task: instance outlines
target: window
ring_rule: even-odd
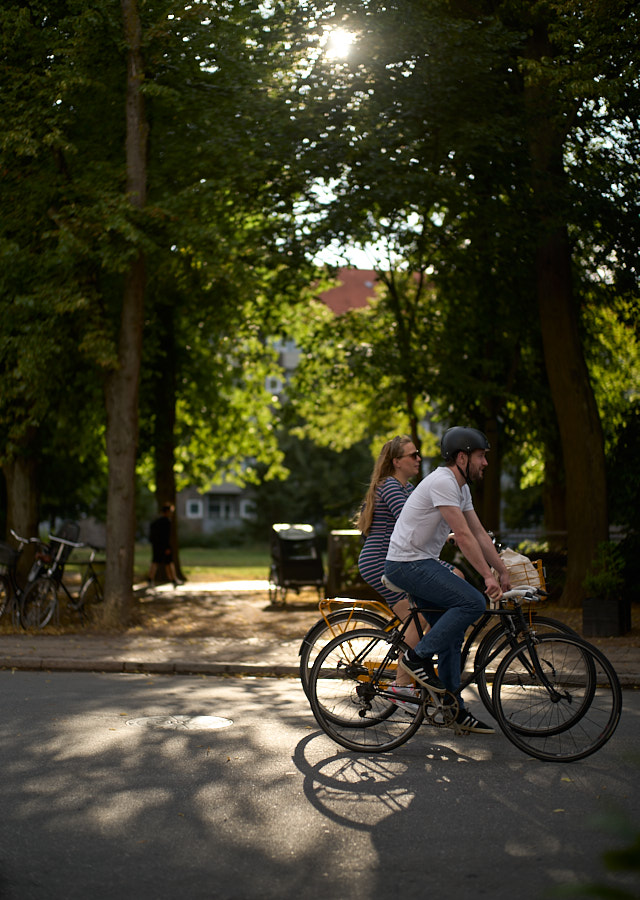
[[[188,500],[186,504],[186,517],[189,519],[198,519],[203,517],[203,504],[202,500]]]
[[[229,520],[238,516],[236,510],[237,504],[235,498],[218,495],[209,495],[208,502],[208,517],[215,520]]]

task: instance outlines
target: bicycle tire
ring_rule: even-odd
[[[83,584],[79,593],[78,598],[74,606],[77,610],[84,611],[86,607],[95,605],[103,601],[103,595],[101,587],[98,580],[95,576],[90,576]]]
[[[310,628],[302,641],[299,651],[300,662],[299,669],[300,678],[305,694],[309,695],[309,681],[311,670],[319,652],[327,643],[339,634],[347,630],[353,630],[370,627],[376,627],[386,631],[396,620],[392,617],[387,617],[375,612],[363,609],[348,608],[330,613],[326,619],[321,618]]]
[[[58,587],[54,579],[47,577],[35,579],[27,588],[21,597],[20,610],[20,620],[22,627],[26,630],[33,628],[42,629],[51,621],[58,604]]]
[[[270,568],[268,577],[269,585],[268,591],[269,595],[269,601],[272,606],[282,606],[285,604],[286,596],[286,591],[280,583],[277,568],[273,563]]]
[[[537,735],[554,736],[575,726],[586,713],[594,698],[597,684],[596,668],[592,661],[590,651],[581,651],[577,648],[573,651],[580,664],[579,675],[572,674],[572,690],[570,704],[564,711],[552,710],[557,713],[554,724],[550,717],[546,722],[544,716],[534,716],[529,720],[521,714],[514,716],[510,725],[513,730],[523,735]],[[536,657],[541,668],[541,674],[546,686],[555,684],[555,678],[567,678],[563,675],[558,676],[559,667],[556,659],[558,647],[540,646],[538,641],[535,648]],[[517,666],[528,669],[528,678],[536,678],[532,652],[523,653],[518,658]],[[569,668],[565,653],[562,667],[566,672]],[[558,697],[553,696],[552,702],[560,702]],[[575,660],[570,668],[575,669]],[[547,704],[543,703],[542,708]]]
[[[489,683],[493,683],[500,664],[510,650],[518,645],[522,639],[521,635],[511,636],[505,633],[503,625],[499,623],[491,628],[483,637],[476,652],[474,662],[474,670],[478,673],[475,681],[481,701],[486,708],[493,716],[493,703]],[[561,621],[539,615],[533,622],[533,627],[536,633],[557,633],[578,636],[574,630]],[[502,652],[499,652],[501,639],[503,643]],[[492,659],[494,653],[499,653]]]
[[[406,646],[388,633],[375,628],[350,631],[339,635],[322,648],[316,659],[310,676],[309,693],[311,708],[319,726],[333,741],[350,750],[369,752],[384,752],[392,750],[404,743],[418,730],[424,718],[423,705],[425,692],[421,690],[421,699],[416,704],[415,714],[398,707],[388,699],[385,690],[396,677],[398,656],[406,650]]]
[[[12,594],[11,585],[8,578],[4,575],[0,575],[0,618],[10,608],[10,601]]]
[[[612,665],[602,652],[577,635],[542,635],[532,647],[522,644],[513,649],[503,660],[496,674],[493,690],[494,715],[500,727],[510,741],[527,754],[544,761],[570,762],[582,759],[596,752],[611,738],[619,721],[622,705],[622,694],[619,681]],[[532,670],[534,653],[537,657],[543,677]]]
[[[338,706],[329,705],[323,706],[320,697],[318,702],[325,719],[333,722],[343,728],[363,728],[389,717],[398,708],[391,701],[376,703],[376,710],[368,716],[360,716],[354,719],[353,710],[349,707],[345,715]],[[354,653],[353,649],[355,645],[350,642],[349,637],[353,632],[349,631],[336,636],[335,640],[340,637],[345,637],[345,642],[343,646],[347,650],[341,650],[344,660],[348,660]],[[397,664],[393,664],[393,671],[394,679],[398,670]],[[384,632],[376,626],[375,631]],[[359,632],[368,629],[358,629]],[[311,703],[311,695],[308,698]]]

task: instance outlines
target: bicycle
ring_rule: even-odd
[[[334,604],[351,604],[346,609],[327,615],[309,630],[299,651],[301,656],[300,674],[304,691],[309,697],[309,678],[313,663],[321,648],[338,633],[362,627],[358,622],[364,622],[366,627],[377,627],[389,632],[399,627],[404,636],[412,620],[420,637],[423,633],[419,610],[413,609],[404,624],[384,604],[376,604],[382,608],[375,613],[370,610],[376,603],[364,602],[366,610],[361,610],[348,600],[325,600],[319,605],[321,610]],[[476,667],[482,672],[478,678],[477,687],[485,707],[493,712],[491,695],[488,685],[503,658],[518,642],[518,633],[511,617],[505,616],[503,622],[486,629],[494,614],[499,616],[501,612],[488,609],[468,630],[461,652],[461,672],[465,671],[467,663],[475,646]],[[577,636],[576,632],[563,622],[534,613],[534,604],[547,597],[544,588],[529,587],[518,591],[523,601],[529,603],[528,624],[538,633],[557,633]],[[388,613],[385,619],[384,610]]]
[[[531,589],[517,589],[507,592],[491,615],[500,617],[504,641],[494,637],[476,652],[473,671],[462,679],[461,690],[475,682],[481,697],[506,737],[523,752],[544,761],[575,761],[593,754],[609,740],[618,725],[622,705],[621,688],[613,666],[600,651],[574,633],[537,634],[527,622],[522,606]],[[407,625],[388,631],[368,628],[345,632],[332,639],[318,654],[312,669],[308,690],[313,714],[323,731],[338,744],[355,751],[385,752],[403,745],[425,721],[432,726],[456,729],[457,699],[450,694],[435,694],[422,687],[415,701],[408,696],[401,709],[394,703],[388,686],[395,680],[399,657],[408,649],[403,639]],[[488,665],[500,656],[490,695],[486,683]],[[479,691],[484,680],[486,691]],[[510,646],[505,655],[505,640]]]
[[[89,559],[84,561],[84,569],[77,601],[73,608],[83,611],[85,607],[97,604],[103,602],[104,596],[100,579],[94,567],[96,554],[104,551],[104,548],[99,547],[89,544],[84,544],[90,551]]]
[[[98,576],[94,568],[95,554],[101,549],[91,545],[66,539],[60,536],[50,536],[53,553],[47,571],[33,582],[23,593],[20,603],[20,619],[22,626],[26,629],[34,628],[41,629],[47,626],[59,609],[61,591],[65,597],[68,606],[80,615],[84,621],[86,614],[86,608],[89,604],[102,602],[103,596]],[[76,597],[72,595],[62,579],[67,558],[73,549],[89,547],[91,552],[89,560],[84,563],[85,569],[79,591]]]
[[[320,600],[319,607],[321,618],[306,632],[299,649],[299,674],[304,691],[308,696],[308,683],[312,665],[321,647],[343,630],[352,630],[359,627],[379,626],[385,630],[390,630],[400,625],[400,621],[388,605],[379,601],[360,601],[339,598]],[[536,599],[546,597],[546,583],[544,569],[541,560],[532,561],[523,557],[524,563],[507,563],[516,586],[524,585],[536,589]],[[475,643],[490,621],[490,614],[486,614],[470,629],[462,650],[462,671]],[[535,613],[538,631],[575,633],[572,629],[560,622]],[[456,558],[456,565],[465,571],[465,579],[481,590],[485,589],[477,573],[469,567],[463,557]],[[492,532],[488,533],[500,555],[511,552],[500,544]],[[448,544],[455,546],[454,535],[449,535]],[[397,590],[387,581],[386,586],[391,590]],[[418,633],[422,635],[422,629],[417,621]],[[334,606],[340,607],[336,612]]]
[[[378,601],[356,601],[345,599],[326,600],[320,602],[319,607],[322,617],[306,632],[299,649],[299,675],[305,694],[309,695],[309,679],[313,664],[323,646],[343,631],[366,627],[378,627],[387,632],[403,625],[389,606]],[[462,670],[463,672],[476,644],[487,658],[500,640],[503,654],[514,645],[514,636],[511,632],[507,641],[501,624],[496,624],[479,640],[493,616],[489,609],[467,632],[461,655]],[[574,630],[560,621],[534,613],[532,605],[530,611],[530,624],[535,624],[536,632],[563,633],[577,634]],[[487,668],[487,674],[493,674],[501,657],[491,656],[491,662]],[[545,596],[543,589],[536,589],[536,594],[529,594],[536,602]],[[417,623],[418,633],[423,634],[419,619],[414,615],[413,620]],[[485,705],[490,696],[484,687],[485,694],[483,698]]]
[[[20,601],[25,588],[45,572],[50,548],[38,538],[26,538],[19,535],[12,529],[10,533],[19,545],[17,549],[4,541],[0,541],[0,617],[6,613],[11,613],[13,626],[19,625]],[[26,579],[25,587],[21,586],[18,580],[17,571],[20,558],[24,549],[29,544],[37,544],[36,555]]]

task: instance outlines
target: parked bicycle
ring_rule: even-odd
[[[47,570],[24,590],[20,603],[20,622],[25,629],[43,629],[59,614],[60,599],[64,598],[68,607],[79,614],[83,620],[87,617],[89,606],[102,601],[103,597],[102,589],[98,575],[95,569],[95,556],[101,549],[85,543],[67,539],[59,535],[51,535],[50,539],[52,552]],[[63,580],[66,562],[72,550],[86,547],[90,549],[90,557],[84,564],[84,570],[79,590],[76,596],[72,594]]]
[[[575,761],[599,750],[612,736],[620,718],[622,702],[621,689],[615,670],[604,654],[575,634],[558,632],[539,635],[528,621],[522,604],[533,600],[531,588],[510,590],[488,614],[498,619],[497,627],[490,630],[477,649],[472,672],[462,678],[461,690],[475,683],[483,702],[507,738],[527,754],[546,761]],[[432,726],[456,728],[457,700],[450,693],[436,694],[421,687],[417,698],[397,706],[389,687],[396,677],[399,657],[408,649],[403,639],[408,623],[388,631],[377,628],[349,630],[335,637],[319,651],[309,679],[309,697],[314,716],[325,733],[342,746],[355,751],[381,752],[395,749],[409,739],[425,721]],[[488,686],[490,666],[499,660],[490,692]]]
[[[19,535],[12,529],[11,534],[18,544],[17,549],[5,542],[0,540],[0,617],[5,614],[11,615],[14,626],[19,625],[20,605],[20,599],[25,589],[42,574],[46,571],[50,550],[49,546],[37,538],[27,538]],[[27,576],[24,586],[19,583],[18,576],[19,562],[25,547],[30,544],[35,544],[37,548],[34,560]]]

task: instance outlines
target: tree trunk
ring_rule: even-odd
[[[161,336],[161,346],[162,362],[156,388],[157,406],[155,412],[154,437],[154,460],[156,491],[156,497],[159,509],[167,502],[176,505],[175,459],[176,379],[175,340],[172,314],[167,311],[167,318],[163,319],[165,327]],[[172,517],[171,540],[172,553],[177,576],[183,578],[179,557],[178,524],[177,514]]]
[[[37,460],[24,457],[19,457],[3,464],[3,470],[5,477],[7,497],[7,537],[13,528],[21,537],[36,537],[38,533],[39,516],[38,512],[37,475]],[[25,548],[20,560],[19,571],[19,578],[25,577],[34,559],[34,548],[32,544]],[[11,545],[15,547],[15,542],[10,540]]]
[[[133,596],[132,592],[135,539],[135,470],[137,450],[139,377],[142,339],[145,274],[144,259],[140,255],[126,278],[119,345],[119,368],[108,377],[105,387],[107,422],[106,442],[109,465],[107,515],[105,587],[105,619],[114,622],[126,622],[131,614]]]
[[[38,512],[38,500],[36,484],[37,476],[37,463],[35,459],[17,457],[3,465],[3,471],[5,476],[7,495],[7,533],[13,528],[21,536],[29,537],[37,536],[39,519]]]
[[[500,482],[501,470],[501,460],[499,438],[499,426],[496,418],[492,418],[485,421],[484,430],[490,443],[491,449],[488,456],[489,464],[485,470],[482,482],[480,483],[479,502],[480,500],[479,516],[486,529],[496,533],[500,530],[500,512],[501,490]]]
[[[571,247],[565,222],[567,198],[564,168],[564,139],[570,110],[566,99],[558,95],[556,86],[548,81],[543,67],[525,86],[532,176],[534,226],[537,233],[535,261],[537,295],[546,372],[559,429],[566,484],[566,513],[568,561],[567,577],[563,599],[569,606],[579,606],[583,598],[582,581],[599,542],[608,539],[608,525],[604,443],[599,414],[590,382],[579,334],[579,309],[573,291]],[[554,53],[546,22],[537,19],[533,24],[527,52],[532,60],[553,59]]]
[[[568,561],[564,600],[568,606],[579,606],[583,598],[582,582],[599,542],[608,540],[608,526],[604,444],[599,415],[591,386],[579,336],[577,311],[572,292],[570,248],[566,232],[551,233],[538,249],[537,258],[538,303],[540,314],[545,362],[560,432],[566,482],[566,512]]]
[[[545,451],[545,463],[544,480],[542,495],[545,529],[550,551],[557,552],[566,550],[567,542],[566,513],[566,495],[564,473],[561,456],[562,451],[559,439],[556,447],[546,446]]]
[[[109,475],[107,513],[107,556],[105,576],[105,619],[112,621],[126,621],[131,613],[135,531],[135,469],[137,449],[139,380],[142,348],[143,312],[146,277],[143,253],[137,252],[125,277],[118,346],[118,368],[108,376],[105,386],[105,396],[107,415],[107,452],[109,463]],[[142,210],[146,200],[146,149],[148,128],[141,89],[143,70],[141,50],[141,27],[136,0],[121,0],[127,53],[126,138],[127,196],[133,206]]]

